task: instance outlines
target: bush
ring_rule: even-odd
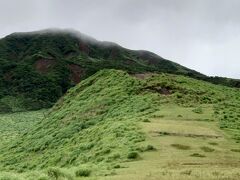
[[[214,142],[209,142],[210,145],[214,145],[215,146],[219,144],[215,142]]]
[[[51,168],[47,170],[47,172],[48,176],[54,178],[54,179],[58,179],[61,175],[61,173],[59,169],[53,168]]]
[[[72,180],[73,179],[72,176],[62,171],[61,169],[57,168],[49,168],[47,171],[48,176],[57,180],[58,179],[62,177],[68,180]]]
[[[148,119],[143,119],[142,122],[152,122]]]
[[[232,152],[240,152],[240,149],[231,149]]]
[[[12,112],[12,108],[8,105],[0,102],[0,113],[8,113]]]
[[[128,159],[135,159],[139,157],[139,154],[137,152],[133,151],[134,152],[130,152],[127,156]]]
[[[201,107],[197,107],[199,108],[196,108],[192,110],[194,113],[201,114],[203,113],[203,111]]]
[[[171,146],[181,150],[187,150],[191,149],[190,146],[183,145],[179,144],[171,144]]]
[[[184,170],[186,171],[182,171],[181,174],[186,175],[191,175],[192,174],[192,170]]]
[[[179,93],[175,93],[175,96],[179,99],[183,98],[183,95]]]
[[[80,169],[75,172],[76,177],[89,177],[91,173],[91,170],[84,168],[86,169]]]
[[[145,151],[153,151],[157,149],[155,147],[151,145],[147,145],[145,149]]]
[[[201,157],[202,158],[207,156],[197,153],[194,153],[189,156],[194,157]]]
[[[199,149],[203,150],[205,152],[213,152],[214,150],[214,149],[204,146]]]
[[[113,168],[117,169],[122,167],[118,164],[116,165],[114,165]]]

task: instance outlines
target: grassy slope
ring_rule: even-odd
[[[17,177],[29,178],[44,177],[48,179],[52,172],[68,179],[74,178],[76,170],[84,166],[92,170],[92,177],[116,179],[139,179],[143,178],[156,179],[161,176],[166,179],[185,179],[210,178],[214,179],[227,178],[237,179],[239,175],[239,140],[240,134],[239,109],[239,90],[211,84],[184,77],[164,74],[160,75],[147,74],[143,81],[130,76],[124,72],[113,70],[104,70],[89,78],[70,90],[51,110],[46,118],[34,125],[34,127],[14,142],[1,148],[1,169],[5,171],[19,172],[27,171],[21,175],[17,173]],[[134,157],[137,161],[131,159],[133,152],[137,152],[140,156]],[[52,166],[62,167],[62,169],[56,169],[44,170]],[[167,90],[172,95],[162,95],[163,89]],[[5,176],[14,176],[13,172],[8,174],[1,173]]]
[[[38,110],[40,111],[35,111],[23,112],[7,114],[1,114],[0,119],[0,135],[1,133],[0,140],[0,147],[2,147],[8,142],[10,142],[17,138],[20,134],[24,134],[23,133],[28,131],[33,128],[36,123],[40,121],[44,118],[44,114],[46,114],[46,110]]]

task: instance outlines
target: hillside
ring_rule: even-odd
[[[16,177],[24,179],[74,179],[82,175],[83,169],[88,176],[99,179],[155,179],[159,177],[167,179],[221,179],[238,179],[240,166],[239,144],[240,140],[240,91],[236,89],[209,83],[178,75],[148,73],[131,75],[121,70],[102,70],[69,90],[49,111],[33,122],[24,123],[16,127],[17,130],[5,132],[3,130],[0,146],[0,169],[2,177]],[[5,130],[6,118],[12,118],[7,116],[0,121],[1,125]],[[23,125],[28,127],[31,123],[31,128],[21,131]],[[4,135],[13,132],[12,136]]]
[[[14,33],[0,40],[0,112],[15,112],[27,110],[33,110],[50,107],[71,87],[100,70],[106,68],[121,69],[131,73],[156,72],[164,72],[185,75],[198,79],[209,81],[218,84],[222,84],[227,86],[238,87],[240,86],[239,80],[235,80],[222,78],[208,77],[197,72],[184,67],[171,61],[165,59],[153,53],[146,51],[135,51],[124,48],[116,44],[108,42],[101,42],[75,31],[53,30],[47,30],[28,33]]]

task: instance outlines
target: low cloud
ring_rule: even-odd
[[[209,75],[226,76],[236,78],[240,78],[240,55],[238,47],[240,43],[240,1],[236,0],[153,0],[50,0],[21,0],[10,0],[6,1],[0,1],[0,36],[2,37],[13,32],[26,31],[30,31],[54,27],[75,29],[91,36],[97,39],[107,41],[113,41],[128,48],[137,49],[144,49],[155,52],[161,56]]]

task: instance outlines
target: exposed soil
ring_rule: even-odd
[[[83,43],[84,42],[79,42],[79,49],[80,51],[85,53],[88,54],[89,54],[90,50],[87,44]]]
[[[34,65],[35,69],[40,73],[45,74],[49,72],[56,64],[56,61],[51,59],[40,59],[36,61]]]
[[[74,83],[76,84],[79,83],[85,74],[85,70],[81,67],[78,65],[74,64],[70,64],[69,66],[68,64],[68,67],[71,73],[70,76],[70,80]]]

